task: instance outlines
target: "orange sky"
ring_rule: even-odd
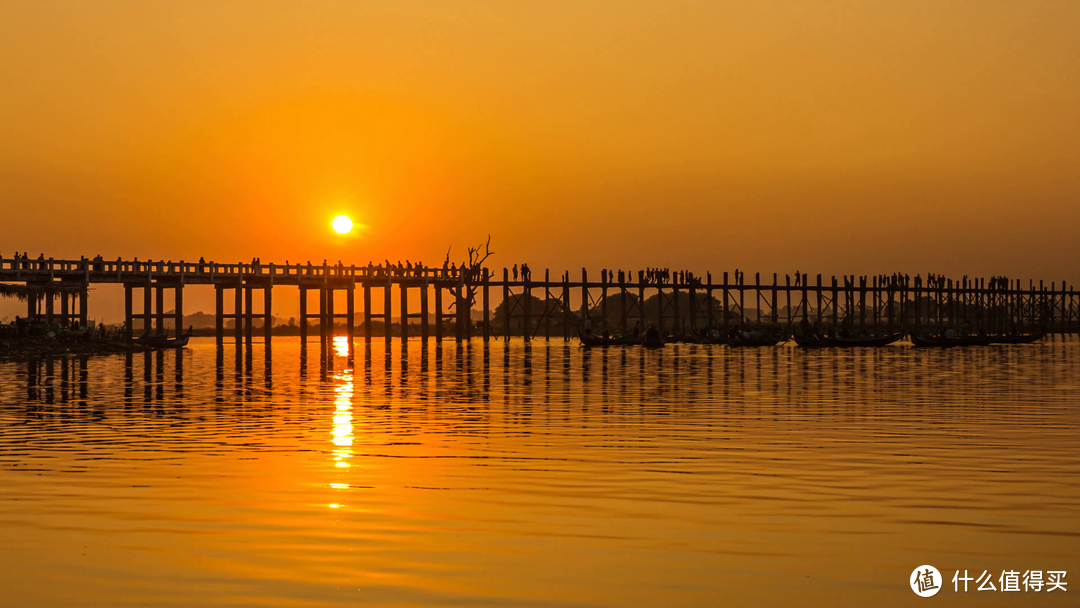
[[[1080,3],[1070,1],[738,2],[278,2],[8,2],[0,4],[0,206],[0,255],[26,250],[36,255],[238,260],[440,260],[446,249],[493,236],[494,266],[527,260],[534,269],[669,266],[674,268],[839,274],[902,271],[1080,280],[1071,256],[1080,242],[1080,180],[1074,167],[1080,151]],[[342,211],[368,227],[350,239],[333,238],[328,220]]]

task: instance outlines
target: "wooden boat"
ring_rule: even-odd
[[[170,338],[167,336],[144,336],[133,339],[134,343],[152,348],[160,349],[181,348],[187,345],[190,337],[190,333],[174,338]]]
[[[641,344],[641,339],[608,337],[608,338],[597,336],[584,336],[579,333],[579,339],[582,345],[586,347],[628,346]]]
[[[726,337],[722,334],[712,337],[707,333],[702,333],[692,329],[692,336],[696,339],[696,343],[705,345],[712,344],[725,344],[727,341]]]
[[[680,334],[678,335],[670,335],[664,338],[666,343],[700,344],[702,343],[702,339],[696,335],[690,334]]]
[[[1028,344],[1036,342],[1040,340],[1044,337],[1044,333],[1040,332],[1039,333],[1023,335],[1001,335],[993,337],[993,344]]]
[[[744,337],[738,333],[733,334],[731,338],[727,341],[728,346],[735,347],[763,347],[774,346],[787,340],[786,332],[782,331],[769,334],[765,334],[754,337]]]
[[[925,336],[915,333],[911,333],[911,342],[917,347],[945,347],[968,346],[982,346],[994,343],[996,337],[988,336],[970,336],[951,338],[947,338],[940,336]]]
[[[903,331],[891,334],[865,338],[838,338],[825,336],[817,334],[799,335],[795,336],[795,340],[798,345],[805,348],[826,347],[839,347],[843,348],[862,347],[879,347],[894,343],[903,338]]]
[[[824,347],[827,345],[820,340],[818,335],[810,333],[806,334],[796,333],[793,338],[797,345],[803,348],[817,348]]]

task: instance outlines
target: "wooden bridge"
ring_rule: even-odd
[[[399,337],[442,340],[451,330],[456,340],[503,338],[521,334],[527,340],[551,337],[554,330],[567,340],[575,336],[586,315],[593,320],[594,331],[627,334],[634,327],[653,325],[674,334],[718,327],[811,323],[866,334],[925,328],[930,334],[946,327],[991,333],[1022,331],[1073,334],[1080,328],[1080,293],[1067,284],[998,279],[934,277],[932,281],[906,275],[844,276],[823,282],[822,277],[776,275],[764,281],[759,273],[748,283],[742,274],[724,272],[717,283],[709,272],[703,278],[681,271],[660,282],[644,272],[600,271],[600,280],[589,280],[586,269],[573,281],[568,271],[552,281],[548,270],[539,281],[529,276],[512,279],[506,268],[499,277],[484,267],[459,268],[320,265],[233,264],[121,260],[0,259],[0,283],[20,285],[27,291],[27,316],[53,322],[87,325],[88,289],[93,284],[121,284],[125,290],[125,324],[127,335],[166,331],[166,293],[171,289],[173,328],[183,327],[183,295],[185,286],[212,285],[216,293],[216,338],[222,343],[228,319],[236,341],[252,341],[258,319],[265,340],[271,340],[273,289],[289,285],[299,288],[301,338],[306,340],[312,323],[318,324],[320,336],[326,339],[340,322],[351,340],[355,338],[357,315],[354,292],[363,290],[363,334],[368,342],[374,337],[373,321],[381,321],[385,339],[392,339],[392,295],[398,291]],[[335,293],[345,292],[345,312],[335,311]],[[318,292],[318,312],[309,311],[310,291]],[[501,305],[492,309],[491,290],[501,291]],[[382,296],[381,312],[374,312],[373,295]],[[477,324],[471,316],[474,305],[480,305],[481,318]],[[255,293],[261,291],[261,311],[255,312]],[[420,310],[409,311],[412,297]]]

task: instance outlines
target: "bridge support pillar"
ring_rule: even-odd
[[[300,316],[299,320],[300,324],[300,339],[302,343],[306,343],[308,334],[308,315],[307,308],[308,290],[305,286],[301,285],[299,287],[299,298]]]
[[[392,341],[392,279],[388,277],[383,289],[384,293],[384,321],[385,341],[388,343]]]
[[[79,313],[80,325],[84,328],[88,327],[88,312],[87,308],[88,294],[88,286],[84,284],[80,289],[78,294],[79,308]]]
[[[402,344],[406,343],[408,338],[408,285],[404,282],[400,284],[399,300],[400,310],[400,333]]]
[[[351,351],[355,336],[355,287],[354,285],[347,288],[346,295],[346,313],[347,333],[350,351]]]
[[[444,311],[442,299],[442,289],[439,283],[434,283],[435,315],[435,336],[436,342],[441,342],[443,338],[443,315]]]
[[[243,289],[244,295],[244,309],[242,318],[244,327],[244,339],[246,343],[251,343],[253,336],[253,322],[254,318],[253,309],[253,288],[249,285],[245,285]]]
[[[263,318],[263,331],[265,344],[269,345],[272,339],[273,318],[272,313],[272,287],[268,285],[264,287]]]
[[[223,344],[224,338],[224,287],[219,284],[215,284],[215,338],[217,344]]]
[[[234,339],[236,344],[241,344],[243,337],[243,293],[242,284],[238,281],[234,289],[234,312],[232,316],[234,320]]]
[[[371,308],[372,300],[371,288],[369,284],[365,282],[363,286],[364,326],[365,342],[370,344],[372,340],[372,315]]]
[[[420,294],[420,311],[421,340],[426,343],[429,338],[430,329],[429,324],[429,307],[428,296],[429,286],[427,278],[424,278]]]

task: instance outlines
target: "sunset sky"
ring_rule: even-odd
[[[557,2],[101,2],[5,2],[0,5],[0,207],[0,253],[186,259],[289,261],[441,260],[448,246],[462,247],[492,234],[495,267],[526,261],[535,269],[665,266],[675,268],[840,274],[902,271],[1080,280],[1072,255],[1080,244],[1080,174],[1080,2],[957,1]],[[330,218],[346,212],[365,228],[345,239],[330,232]]]

